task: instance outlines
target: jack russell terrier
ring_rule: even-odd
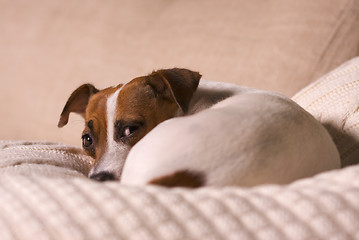
[[[291,100],[277,93],[241,87],[233,84],[204,81],[199,82],[201,77],[199,73],[184,69],[176,68],[156,71],[147,76],[139,77],[127,83],[105,89],[100,91],[90,84],[85,84],[76,89],[69,98],[61,114],[58,126],[62,127],[67,124],[71,112],[80,114],[86,119],[82,137],[82,145],[87,154],[96,159],[88,177],[99,181],[120,180],[124,184],[134,185],[155,184],[170,187],[178,186],[189,187],[237,185],[242,186],[253,186],[261,184],[284,184],[322,172],[340,167],[340,159],[336,146],[323,126],[307,112]]]

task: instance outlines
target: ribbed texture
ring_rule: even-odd
[[[169,189],[149,186],[141,188],[123,186],[118,182],[98,183],[85,178],[78,172],[77,177],[52,177],[47,174],[54,166],[62,168],[62,174],[68,176],[77,168],[77,164],[85,164],[77,170],[87,171],[87,159],[79,155],[74,155],[60,149],[58,145],[24,145],[20,142],[12,142],[10,148],[2,144],[0,155],[2,162],[0,178],[0,233],[1,239],[132,239],[305,239],[340,239],[359,238],[359,181],[353,181],[359,174],[359,167],[353,167],[320,175],[311,179],[303,180],[287,186],[264,186],[251,189],[231,188],[216,189],[212,188],[204,188],[199,190]],[[37,167],[33,173],[32,165],[37,155]],[[20,174],[13,174],[18,169],[27,168]],[[75,163],[70,166],[71,160]],[[17,164],[13,165],[16,158]]]
[[[343,166],[345,166],[359,163],[359,75],[359,58],[355,58],[335,70],[324,76],[295,95],[292,99],[312,114],[327,127],[337,146],[341,157]]]
[[[20,172],[29,175],[35,175],[39,174],[51,177],[63,177],[69,175],[87,175],[90,169],[93,159],[83,154],[81,149],[74,147],[62,144],[47,142],[10,141],[0,141],[0,175],[5,173],[16,174]]]

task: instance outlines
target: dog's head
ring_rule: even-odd
[[[157,125],[166,120],[185,113],[187,110],[191,99],[198,86],[201,75],[197,72],[193,72],[189,70],[174,68],[175,69],[158,70],[146,76],[136,78],[126,84],[121,84],[115,87],[111,87],[100,91],[90,84],[85,84],[76,89],[71,95],[66,104],[61,114],[58,126],[61,127],[66,126],[71,112],[77,113],[83,116],[85,120],[85,126],[82,136],[82,145],[87,154],[95,159],[95,163],[89,174],[89,177],[99,181],[110,180],[119,180],[125,160],[131,148],[144,136]]]

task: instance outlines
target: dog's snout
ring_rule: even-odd
[[[103,182],[104,181],[111,181],[116,180],[116,179],[115,175],[109,172],[99,172],[101,173],[97,173],[90,176],[90,179]]]

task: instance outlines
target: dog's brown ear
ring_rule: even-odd
[[[165,69],[156,71],[149,75],[148,78],[149,83],[155,90],[160,95],[165,97],[174,99],[177,104],[183,112],[187,111],[191,99],[194,93],[197,89],[201,76],[198,72],[194,72],[190,70],[186,69],[176,68],[171,69]]]
[[[84,84],[79,87],[72,93],[67,102],[60,116],[59,122],[58,123],[58,127],[60,128],[64,126],[68,123],[69,116],[71,112],[77,113],[83,116],[83,118],[90,98],[93,94],[97,93],[99,90],[94,87],[93,85],[89,84]]]

